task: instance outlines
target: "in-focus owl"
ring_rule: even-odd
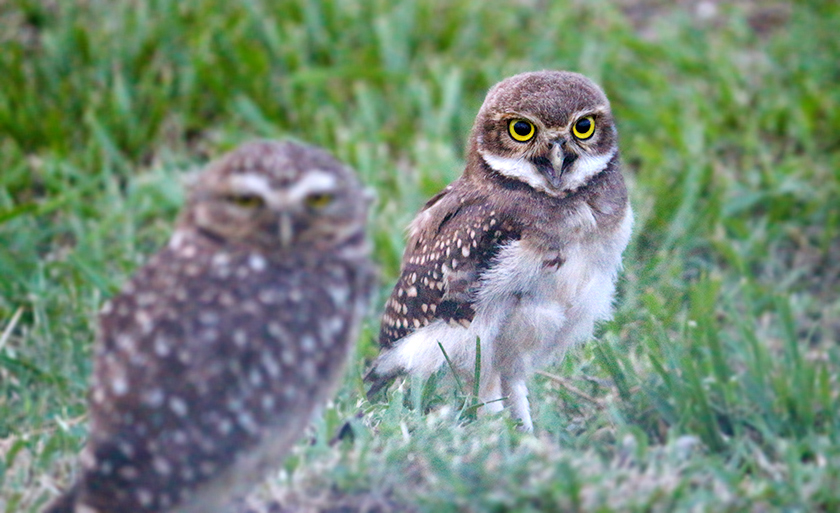
[[[277,466],[336,385],[357,333],[374,282],[365,230],[368,198],[351,170],[320,149],[295,143],[262,141],[246,144],[209,165],[197,178],[170,242],[148,262],[102,310],[90,397],[90,431],[77,484],[46,511],[55,512],[225,512],[227,502],[260,480],[268,469]]]
[[[381,353],[366,378],[371,383],[370,396],[396,376],[407,373],[427,377],[445,364],[442,345],[455,367],[471,374],[475,366],[476,340],[480,340],[481,355],[479,399],[493,412],[507,405],[524,430],[533,429],[525,382],[531,370],[563,355],[566,349],[591,336],[595,322],[609,318],[621,257],[630,237],[633,216],[621,171],[616,129],[608,100],[600,88],[581,74],[557,71],[516,74],[491,88],[476,118],[468,144],[467,165],[462,176],[428,201],[411,225],[399,279],[386,305],[380,333]]]

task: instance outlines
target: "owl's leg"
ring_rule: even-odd
[[[479,415],[487,415],[501,412],[504,406],[502,401],[503,395],[501,389],[500,375],[496,363],[496,345],[499,333],[499,324],[494,322],[486,323],[483,319],[474,326],[474,338],[472,342],[473,349],[472,358],[470,364],[475,374],[476,359],[480,360],[477,375],[472,377],[479,380],[478,399],[479,403],[485,405],[478,409]],[[480,351],[476,352],[477,347]]]
[[[479,409],[479,415],[498,413],[503,410],[503,401],[501,400],[503,396],[501,389],[501,382],[499,374],[491,370],[486,374],[481,376],[479,391],[479,402],[485,405]]]
[[[533,423],[531,418],[526,381],[526,376],[523,365],[520,372],[506,373],[501,375],[500,381],[502,394],[505,398],[504,403],[509,408],[514,419],[520,422],[519,430],[525,432],[529,432],[533,431]]]
[[[541,340],[548,334],[560,328],[564,319],[562,315],[558,315],[555,305],[532,300],[526,298],[519,301],[517,307],[505,320],[505,328],[498,338],[494,363],[499,372],[501,393],[504,398],[504,406],[508,408],[513,418],[520,422],[519,430],[531,433],[533,426],[528,398],[527,377],[533,363],[533,355],[540,345]]]

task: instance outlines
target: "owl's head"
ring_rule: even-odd
[[[246,144],[210,164],[197,178],[191,189],[181,224],[182,228],[191,228],[208,237],[229,243],[241,243],[268,251],[288,249],[321,251],[330,250],[351,239],[363,242],[368,197],[352,171],[324,151],[317,148],[293,142],[259,141]]]
[[[603,91],[589,79],[577,73],[561,71],[542,71],[519,74],[502,81],[490,89],[475,121],[471,138],[470,158],[484,160],[471,163],[471,169],[487,169],[512,179],[521,181],[540,191],[558,196],[584,185],[591,177],[604,170],[617,153],[617,136],[609,103]]]

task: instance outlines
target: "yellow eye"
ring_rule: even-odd
[[[243,208],[256,208],[260,207],[264,205],[264,201],[260,196],[251,194],[243,194],[239,195],[231,195],[226,197],[227,201],[236,205]]]
[[[526,142],[533,138],[535,134],[535,127],[530,121],[519,119],[514,119],[509,122],[509,133],[513,139],[519,142]]]
[[[312,208],[316,209],[320,209],[325,207],[331,203],[334,199],[334,195],[329,193],[314,193],[309,195],[305,199],[306,205]]]
[[[586,116],[578,120],[573,127],[573,132],[574,136],[581,140],[589,139],[594,133],[595,129],[595,122],[593,116]]]

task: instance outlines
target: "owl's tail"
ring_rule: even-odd
[[[372,401],[379,391],[386,387],[397,377],[405,373],[402,369],[390,370],[392,372],[380,373],[376,364],[367,372],[363,379],[366,383],[370,383],[371,385],[366,395],[368,400]]]

